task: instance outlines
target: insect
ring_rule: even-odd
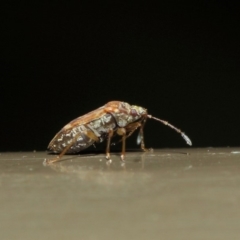
[[[106,154],[106,159],[110,161],[110,146],[112,137],[116,135],[120,135],[122,144],[121,159],[124,162],[125,152],[125,148],[126,138],[130,137],[135,130],[139,129],[139,133],[137,139],[137,144],[141,144],[142,150],[146,151],[144,143],[143,129],[147,118],[156,120],[168,126],[173,129],[181,135],[189,145],[192,145],[191,141],[183,132],[166,121],[154,117],[148,114],[146,109],[142,107],[128,104],[129,103],[118,101],[112,101],[99,108],[75,119],[63,127],[55,136],[49,144],[48,149],[55,153],[59,153],[59,156],[54,159],[47,160],[47,163],[57,162],[66,153],[76,153],[87,148],[95,143],[101,142],[107,139]]]

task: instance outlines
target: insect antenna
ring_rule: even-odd
[[[181,134],[182,138],[183,137],[187,144],[191,146],[192,144],[192,143],[188,136],[183,132],[179,129],[172,125],[166,121],[160,119],[152,116],[153,115],[147,115],[148,118],[153,119],[162,123],[165,125],[166,125],[173,129],[180,134]]]

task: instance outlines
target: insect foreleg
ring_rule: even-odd
[[[144,124],[142,124],[140,128],[140,130],[139,135],[140,133],[141,148],[143,151],[147,151],[146,147],[145,149],[144,137],[143,130]]]

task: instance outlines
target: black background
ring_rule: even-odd
[[[195,147],[239,146],[239,141],[239,63],[239,13],[236,7],[227,1],[194,1],[190,4],[170,1],[156,5],[149,3],[118,3],[113,1],[110,5],[101,1],[97,4],[82,1],[76,5],[63,1],[44,3],[17,4],[9,1],[2,6],[3,13],[1,41],[1,110],[0,151],[44,150],[56,132],[71,120],[101,106],[110,100],[120,100],[147,108],[150,114],[166,120],[185,131],[192,140]],[[145,130],[145,142],[148,147],[186,147],[184,140],[172,130],[153,120],[148,120]],[[135,147],[136,136],[128,140],[128,148]]]

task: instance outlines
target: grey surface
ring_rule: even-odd
[[[210,148],[208,149],[162,149],[149,153],[131,152],[127,153],[126,165],[122,166],[118,155],[112,155],[113,164],[107,165],[103,155],[63,156],[68,160],[48,166],[43,166],[43,159],[52,157],[43,152],[0,153],[0,240],[23,239],[85,239],[115,239],[133,240],[152,239],[240,239],[240,148],[228,148],[216,149]]]

